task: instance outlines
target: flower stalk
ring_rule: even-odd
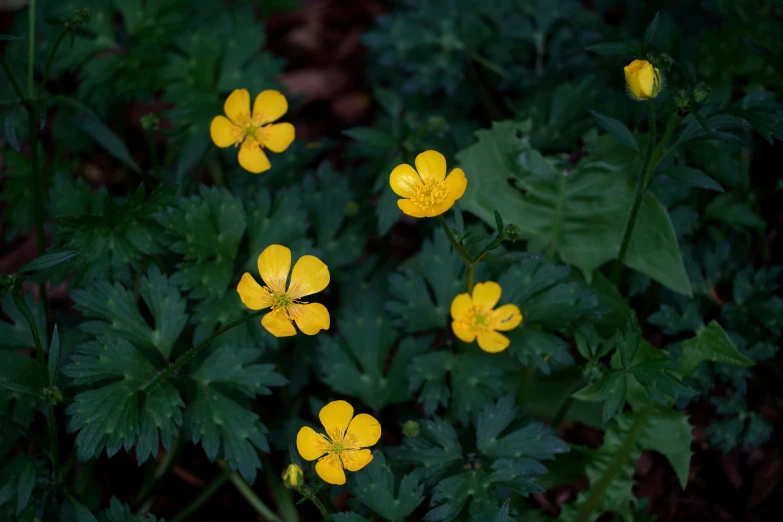
[[[295,488],[297,492],[310,501],[319,511],[322,516],[324,521],[329,522],[331,519],[328,510],[318,497],[316,493],[310,488],[306,486],[302,485]]]

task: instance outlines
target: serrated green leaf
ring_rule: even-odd
[[[558,161],[545,159],[518,134],[523,128],[519,123],[495,122],[492,129],[476,132],[478,142],[456,154],[461,166],[474,182],[470,183],[460,201],[463,208],[475,214],[490,226],[493,222],[493,208],[497,209],[507,221],[517,224],[530,249],[558,254],[565,262],[579,268],[589,281],[597,268],[617,256],[635,190],[634,181],[639,167],[638,159],[631,162],[620,159],[614,151],[591,155],[574,166],[558,165]],[[651,277],[676,292],[690,296],[691,288],[674,231],[667,211],[649,191],[644,197],[625,260],[626,265]],[[523,191],[509,188],[509,178]]]
[[[149,514],[139,515],[135,515],[129,506],[121,503],[116,497],[111,497],[109,508],[104,511],[103,518],[108,522],[158,522],[157,518]]]
[[[41,393],[30,387],[11,382],[0,380],[0,388],[10,393],[24,395],[38,399],[43,399]]]
[[[420,484],[416,474],[408,474],[401,479],[398,491],[395,487],[394,476],[386,463],[385,458],[381,452],[375,450],[373,461],[364,469],[363,476],[353,490],[359,501],[366,505],[384,519],[394,522],[405,521],[410,514],[424,499],[424,485]]]
[[[718,322],[712,320],[705,328],[698,332],[696,336],[684,342],[682,353],[678,360],[682,366],[674,371],[679,376],[684,377],[690,375],[700,363],[707,361],[720,362],[737,366],[748,367],[754,365],[754,361],[741,354]]]
[[[68,494],[68,498],[73,509],[76,517],[77,522],[98,522],[97,520],[90,510],[83,505],[74,498]]]
[[[514,522],[514,519],[509,516],[510,500],[506,500],[503,504],[500,510],[494,520],[494,522]]]
[[[714,180],[702,172],[701,170],[687,167],[675,166],[663,171],[662,174],[679,181],[688,186],[709,190],[720,192],[724,192],[723,188]]]
[[[137,173],[141,174],[142,170],[135,162],[128,148],[118,135],[102,122],[92,116],[85,115],[81,116],[77,116],[74,120],[78,127],[79,127],[91,136],[104,148],[111,154]]]
[[[665,456],[672,466],[683,489],[686,487],[692,452],[690,448],[693,437],[691,433],[693,429],[688,420],[688,416],[680,411],[661,406],[656,406],[642,431],[639,440],[640,449],[657,451]]]
[[[628,128],[620,121],[609,117],[594,111],[590,111],[593,117],[601,128],[613,136],[620,144],[637,152],[639,152],[639,146],[637,140]]]
[[[400,446],[395,448],[390,448],[388,452],[395,462],[414,464],[418,466],[420,476],[430,482],[436,481],[462,461],[462,449],[455,431],[451,424],[439,418],[432,420],[419,420],[420,431],[418,436],[405,438]]]
[[[62,252],[44,255],[37,258],[25,264],[18,272],[31,272],[55,266],[66,261],[79,254],[79,252],[68,251]]]

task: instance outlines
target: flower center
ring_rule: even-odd
[[[410,199],[415,205],[422,209],[428,209],[441,203],[448,197],[449,191],[444,181],[440,181],[435,183],[419,185]]]
[[[341,442],[335,442],[337,443],[333,443],[332,448],[330,452],[336,455],[340,455],[344,450],[343,443]]]
[[[294,302],[285,292],[281,294],[275,294],[275,301],[276,307],[280,307],[287,308]]]
[[[475,332],[486,332],[494,330],[494,319],[491,314],[491,310],[484,307],[472,306],[465,314],[462,320],[466,327]]]

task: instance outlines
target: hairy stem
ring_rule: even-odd
[[[167,379],[171,374],[180,368],[192,359],[215,339],[227,331],[267,312],[269,310],[260,310],[243,318],[228,324],[217,330],[200,343],[183,354],[166,368],[159,373],[140,390],[145,393],[150,391]]]
[[[59,47],[62,41],[71,28],[64,27],[60,32],[51,49],[48,57],[42,80],[39,86],[37,97],[40,101],[46,82],[47,82],[53,61]]]
[[[473,262],[470,258],[464,248],[456,239],[451,232],[442,214],[437,216],[440,223],[449,241],[455,249],[465,263],[469,266]]]
[[[324,521],[329,522],[331,518],[328,511],[325,506],[311,488],[304,486],[299,486],[295,489],[306,498],[312,502],[322,515]]]

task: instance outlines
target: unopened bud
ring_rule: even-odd
[[[415,437],[419,434],[420,430],[419,425],[416,421],[408,420],[403,424],[402,429],[404,435],[408,437]]]
[[[46,402],[51,405],[54,405],[62,401],[63,397],[61,392],[56,386],[52,386],[43,389],[43,396]]]
[[[513,242],[521,238],[520,230],[518,226],[512,223],[505,226],[503,231],[503,235],[504,239],[509,240]]]
[[[294,464],[290,464],[283,474],[283,480],[285,487],[290,488],[294,488],[303,485],[303,474],[302,470],[298,465]]]
[[[704,103],[709,97],[711,93],[711,89],[703,82],[699,82],[694,86],[693,91],[693,98],[696,103]]]

